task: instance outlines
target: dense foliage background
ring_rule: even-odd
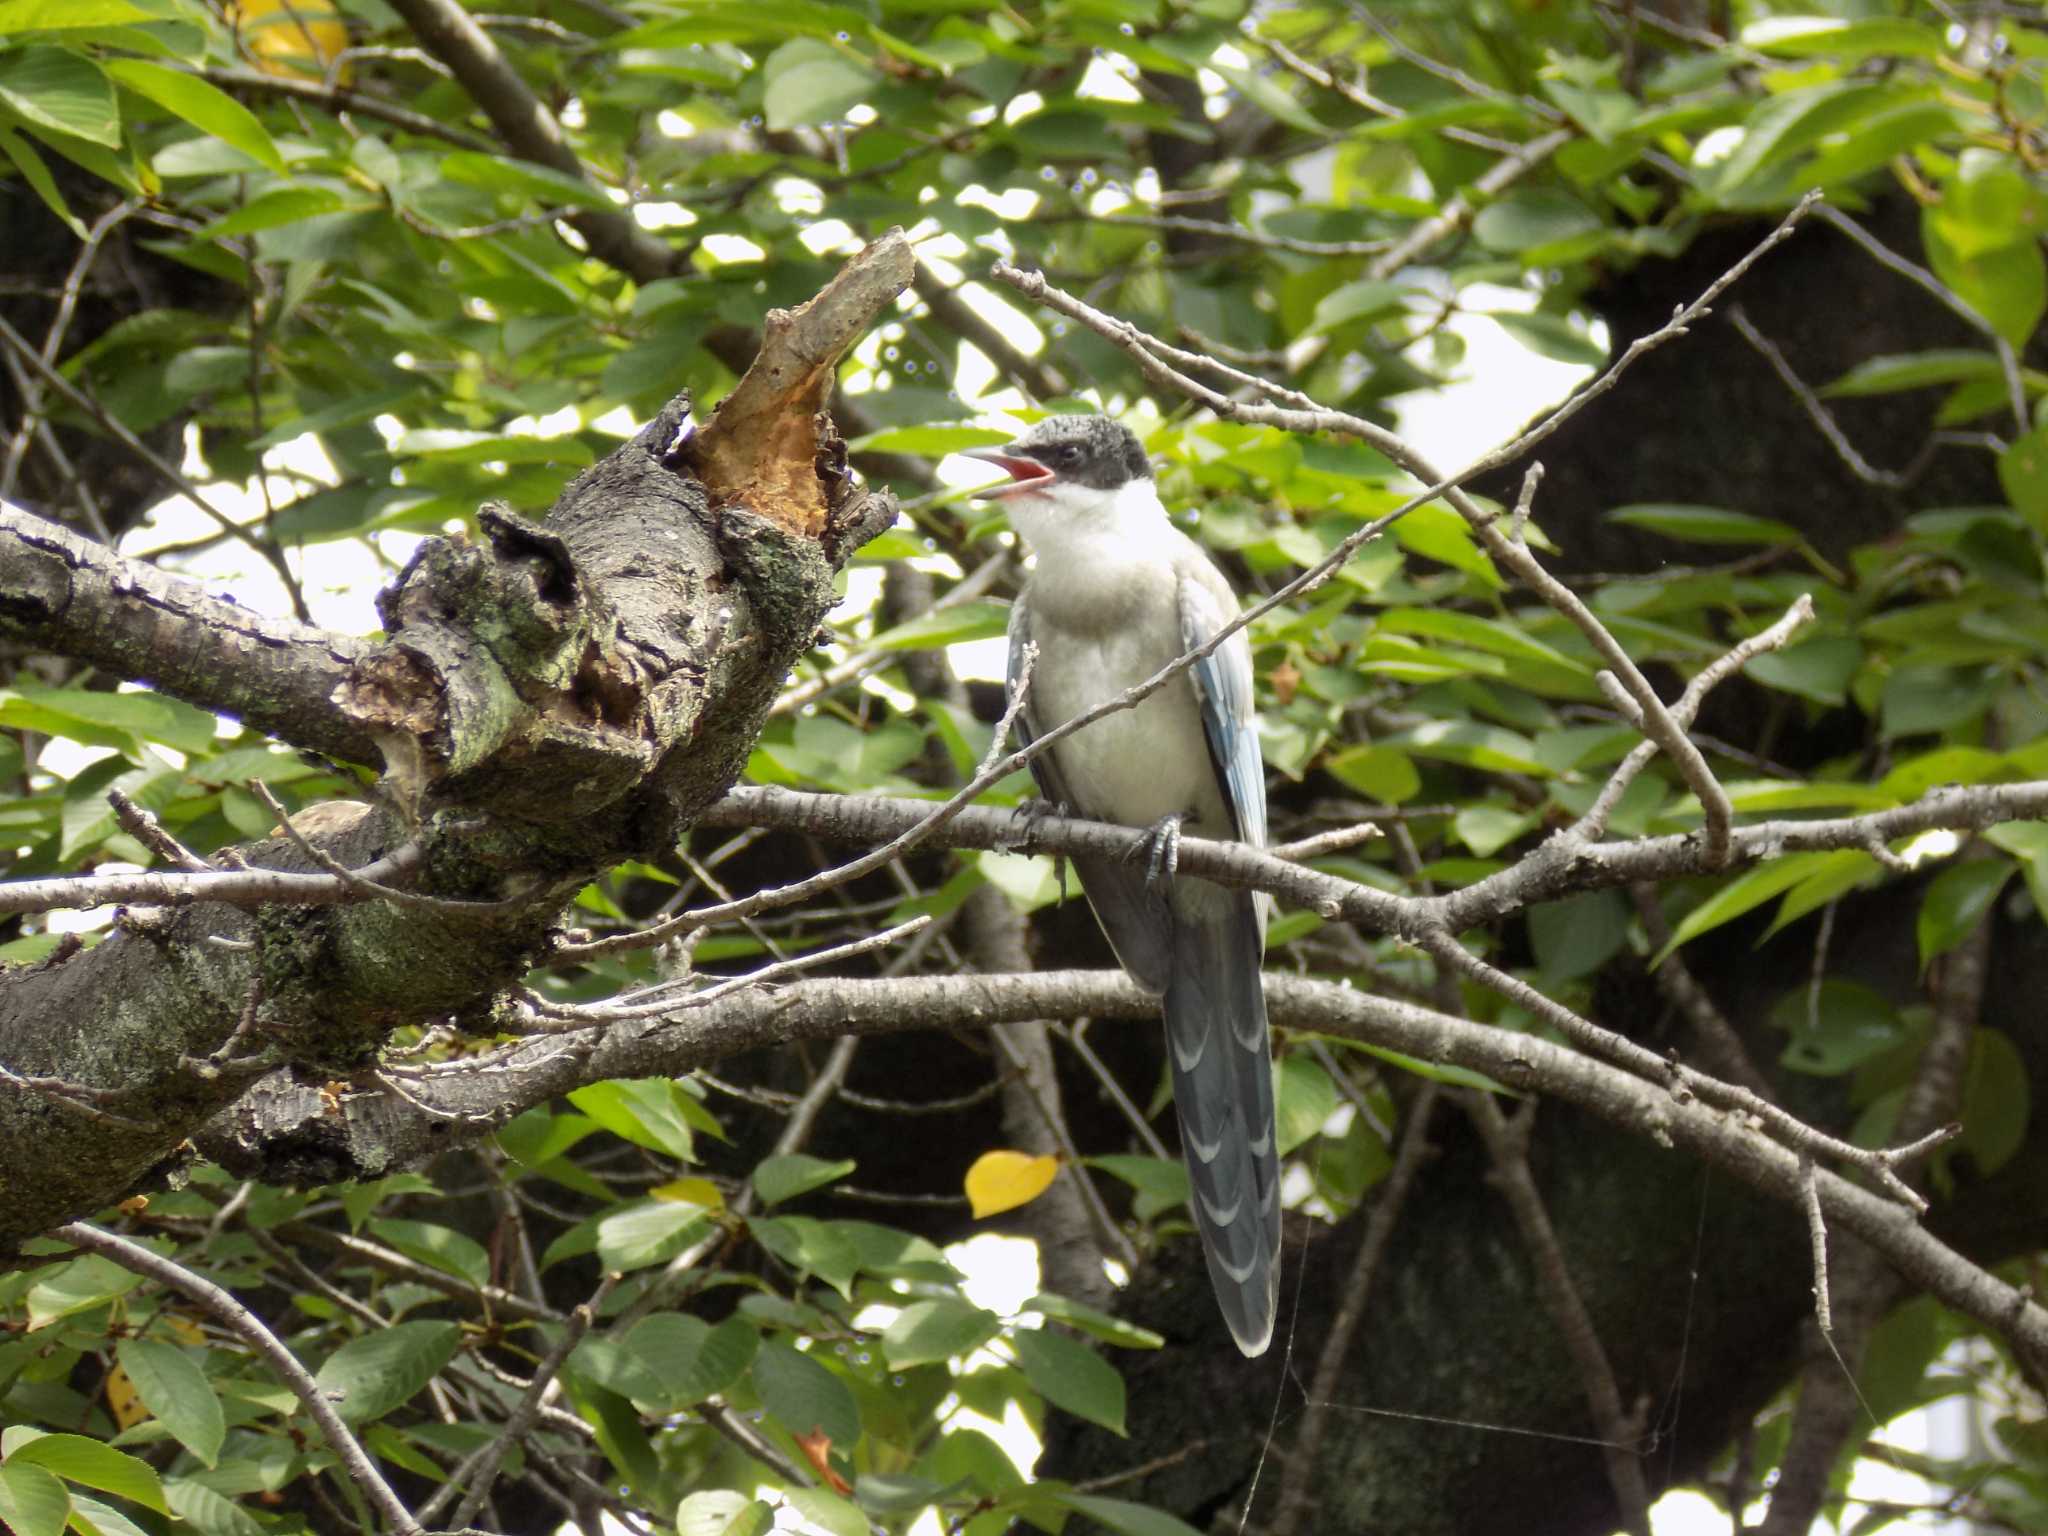
[[[751,0],[1,0],[0,499],[279,611],[369,631],[368,595],[428,535],[470,532],[487,501],[534,516],[682,390],[704,415],[747,365],[768,310],[808,300],[861,245],[900,225],[917,254],[912,288],[844,365],[835,413],[859,471],[901,493],[904,516],[847,567],[844,604],[790,678],[746,761],[761,786],[935,799],[974,774],[1000,709],[987,658],[1022,572],[1005,527],[934,474],[945,453],[1004,440],[1020,411],[1085,402],[1141,432],[1167,497],[1251,597],[1274,591],[1426,480],[1367,442],[1229,419],[1148,385],[1130,351],[988,278],[998,256],[1163,339],[1379,423],[1471,375],[1466,349],[1507,336],[1529,356],[1597,370],[1672,317],[1816,187],[1826,200],[1703,318],[1542,445],[1475,484],[1508,505],[1540,457],[1529,541],[1666,694],[1810,593],[1814,619],[1713,696],[1696,733],[1741,822],[1886,812],[1935,789],[2048,779],[2048,448],[2039,324],[2048,300],[2048,31],[2035,7],[1984,3],[1197,3]],[[1833,1339],[1815,1333],[1806,1217],[1705,1163],[1576,1109],[1302,1023],[1277,1039],[1298,1312],[1281,1361],[1239,1362],[1192,1264],[1153,1030],[1067,1022],[759,1048],[686,1076],[592,1077],[501,1122],[424,1106],[429,1074],[495,1063],[513,1013],[388,1009],[372,1054],[296,1066],[332,1098],[437,1129],[379,1178],[312,1144],[258,1147],[235,1169],[176,1147],[103,1224],[227,1288],[289,1346],[426,1527],[714,1532],[1244,1529],[1381,1532],[1646,1529],[1646,1501],[1685,1487],[1697,1528],[1856,1529],[1946,1516],[2014,1532],[2048,1525],[2043,1359],[1835,1229]],[[2025,1287],[2048,1245],[2043,822],[1984,822],[1581,892],[1471,928],[1473,951],[1605,1028],[1729,1078],[1866,1147],[1962,1124],[1914,1177],[1962,1258]],[[1453,891],[1508,869],[1588,807],[1638,739],[1584,633],[1507,573],[1470,520],[1440,501],[1409,511],[1315,591],[1252,624],[1278,842],[1372,821],[1313,868],[1391,894]],[[0,1271],[0,1521],[23,1536],[350,1531],[392,1523],[222,1308],[46,1236]],[[269,739],[13,627],[0,688],[0,856],[13,880],[162,864],[118,790],[198,856],[273,835],[275,811],[367,794],[369,771]],[[917,849],[854,884],[663,947],[568,957],[498,991],[545,1014],[695,972],[707,984],[928,916],[914,937],[825,970],[884,979],[1113,964],[1049,857]],[[598,937],[824,868],[832,846],[732,815],[587,884],[571,921]],[[1384,933],[1282,903],[1267,967],[1554,1039],[1556,1022]],[[1661,760],[1611,808],[1614,840],[1697,831],[1701,803]],[[26,975],[100,938],[103,917],[13,909],[0,957]],[[953,1243],[990,1229],[1038,1241],[1043,1289],[999,1297]],[[0,1034],[0,1093],[118,1117],[120,1101],[39,1083]],[[982,1152],[1052,1161],[982,1165],[998,1204],[1052,1180],[1041,1198],[980,1224],[962,1182]],[[1967,1437],[1913,1450],[1884,1426],[1952,1398]]]

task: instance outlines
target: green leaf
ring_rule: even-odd
[[[139,60],[115,58],[103,61],[101,68],[120,85],[152,101],[212,138],[218,139],[281,175],[288,169],[265,127],[246,107],[210,83],[192,74]]]
[[[1411,758],[1404,754],[1379,745],[1366,745],[1347,749],[1324,762],[1324,769],[1345,784],[1379,802],[1397,806],[1420,792],[1421,780]]]
[[[760,1345],[760,1333],[744,1317],[732,1316],[714,1327],[703,1327],[701,1320],[656,1314],[637,1325],[628,1336],[629,1344],[661,1378],[670,1406],[681,1409],[728,1390],[745,1375]]]
[[[1839,705],[1846,701],[1848,687],[1863,662],[1863,647],[1849,636],[1821,635],[1777,651],[1765,652],[1749,659],[1743,670],[1747,675],[1769,687],[1807,698],[1824,705]]]
[[[1162,1348],[1165,1341],[1162,1335],[1100,1310],[1052,1293],[1039,1293],[1024,1304],[1023,1310],[1036,1312],[1117,1347],[1152,1349]]]
[[[795,38],[770,53],[761,70],[767,85],[762,99],[768,130],[775,132],[841,120],[851,108],[869,98],[879,83],[879,77],[866,63],[818,38]]]
[[[1884,736],[1894,738],[1943,732],[1974,720],[1992,705],[1999,683],[1991,669],[1909,665],[1896,667],[1885,680],[1880,705]]]
[[[1922,216],[1923,243],[1933,271],[2001,337],[2017,348],[2025,344],[2048,305],[2048,267],[2037,239],[2020,240],[1967,255],[1951,243],[1949,227],[1929,209]]]
[[[1787,992],[1771,1010],[1770,1021],[1790,1037],[1780,1060],[1791,1070],[1811,1075],[1830,1076],[1844,1074],[1898,1046],[1906,1039],[1907,1026],[1891,1003],[1871,987],[1839,977],[1825,977],[1817,993],[1803,984]]]
[[[346,1423],[363,1424],[383,1417],[411,1399],[451,1360],[461,1342],[461,1326],[451,1321],[413,1321],[351,1339],[324,1362],[315,1378],[321,1389],[335,1399],[337,1411]]]
[[[1326,1071],[1309,1055],[1289,1052],[1274,1063],[1276,1102],[1277,1152],[1284,1157],[1319,1133],[1337,1106],[1337,1091]]]
[[[1998,461],[1998,472],[2001,484],[2013,507],[2023,515],[2038,533],[2048,534],[2048,425],[2042,425],[2023,435],[2001,454]]]
[[[1126,1393],[1121,1375],[1091,1350],[1077,1342],[1046,1330],[1019,1330],[1010,1339],[1031,1386],[1049,1402],[1074,1415],[1125,1436]]]
[[[663,1397],[663,1383],[647,1362],[623,1340],[609,1335],[582,1339],[571,1352],[570,1365],[576,1376],[638,1405],[660,1403]]]
[[[998,446],[1010,441],[1012,434],[1006,431],[972,426],[921,425],[891,428],[867,434],[848,443],[849,452],[893,453],[927,457],[939,457],[973,448]]]
[[[1121,1536],[1200,1536],[1199,1532],[1173,1515],[1145,1505],[1102,1496],[1063,1491],[1055,1496],[1062,1503]]]
[[[1322,135],[1328,130],[1287,88],[1274,79],[1258,71],[1230,66],[1212,58],[1206,66],[1247,100],[1278,122],[1304,133]]]
[[[1593,669],[1582,662],[1535,639],[1513,624],[1443,608],[1393,608],[1383,611],[1376,620],[1376,629],[1426,636],[1492,654],[1553,666],[1590,676]]]
[[[265,1529],[254,1517],[231,1498],[195,1478],[178,1477],[166,1482],[166,1496],[175,1515],[203,1536],[265,1536]]]
[[[1769,938],[1808,913],[1823,907],[1854,890],[1881,883],[1884,873],[1883,867],[1870,854],[1858,848],[1825,853],[1812,871],[1786,894],[1764,937]]]
[[[1953,1145],[1955,1150],[1970,1153],[1980,1176],[1989,1178],[2011,1160],[2023,1147],[2030,1108],[2029,1075],[2026,1062],[2008,1036],[1996,1029],[1980,1028],[1973,1032],[1970,1054],[1965,1071],[1961,1135]]]
[[[883,1354],[892,1371],[963,1358],[992,1339],[1000,1329],[1000,1320],[993,1314],[960,1298],[944,1297],[914,1302],[901,1310],[882,1335]]]
[[[853,1240],[838,1229],[840,1225],[798,1216],[754,1220],[751,1231],[762,1246],[793,1267],[817,1277],[850,1301],[852,1281],[860,1266],[859,1250]]]
[[[1970,859],[1944,870],[1929,885],[1921,903],[1916,928],[1922,974],[1933,959],[1959,946],[1974,930],[2017,867],[2003,858]]]
[[[2037,911],[2048,914],[2048,823],[2034,821],[2007,824],[1986,829],[1983,835],[1985,840],[2013,855],[2021,861]]]
[[[1603,232],[1606,226],[1590,208],[1569,194],[1555,191],[1519,190],[1481,209],[1472,223],[1473,236],[1489,251],[1515,254]]]
[[[546,204],[615,212],[619,206],[602,188],[582,178],[534,162],[469,151],[458,151],[442,156],[437,163],[440,176],[449,181],[507,194],[521,200],[531,199]]]
[[[1343,284],[1327,293],[1317,302],[1312,318],[1304,333],[1308,335],[1324,333],[1358,319],[1382,316],[1402,309],[1410,289],[1408,285],[1387,280],[1363,280]]]
[[[766,1409],[794,1436],[811,1436],[822,1430],[836,1447],[850,1452],[860,1438],[860,1419],[853,1393],[836,1374],[809,1356],[782,1342],[764,1342],[752,1364],[752,1379]]]
[[[153,1536],[113,1507],[74,1491],[71,1495],[72,1508],[71,1529],[83,1536]]]
[[[1421,757],[1445,761],[1483,771],[1524,774],[1545,779],[1554,776],[1527,738],[1505,728],[1468,721],[1434,721],[1388,737],[1384,744]]]
[[[769,1158],[756,1167],[752,1176],[754,1186],[765,1205],[770,1207],[830,1184],[855,1171],[856,1163],[853,1159],[829,1161],[803,1154],[789,1154]]]
[[[156,1340],[139,1338],[120,1341],[116,1358],[135,1386],[142,1403],[186,1449],[207,1467],[215,1466],[226,1435],[224,1411],[216,1391],[203,1372],[182,1349]]]
[[[831,1536],[871,1536],[867,1518],[855,1504],[826,1488],[789,1488],[784,1495],[789,1505],[809,1523]]]
[[[873,642],[876,648],[888,651],[932,650],[958,643],[993,638],[1006,633],[1010,610],[1008,605],[984,601],[974,601],[931,610],[916,616],[878,635]]]
[[[774,1517],[773,1506],[737,1491],[720,1489],[695,1491],[682,1500],[675,1515],[676,1536],[761,1536],[772,1528]]]
[[[1138,1194],[1134,1212],[1141,1221],[1150,1221],[1162,1212],[1186,1203],[1190,1199],[1191,1190],[1184,1164],[1178,1159],[1166,1159],[1134,1154],[1108,1154],[1085,1159],[1090,1166],[1099,1167],[1130,1184]]]
[[[0,124],[0,148],[46,205],[67,227],[78,241],[89,239],[89,230],[71,211],[45,161],[26,138]]]
[[[1684,504],[1645,503],[1627,505],[1609,512],[1609,520],[1662,533],[1671,537],[1701,543],[1748,545],[1798,544],[1802,539],[1797,529],[1783,522],[1721,508]]]
[[[31,1464],[41,1466],[65,1479],[131,1500],[161,1513],[169,1514],[159,1476],[146,1462],[90,1438],[73,1434],[41,1434],[29,1439],[16,1439],[17,1430],[9,1430],[4,1445],[8,1465]]]
[[[0,0],[0,37],[15,36],[29,31],[75,29],[117,26],[159,19],[126,0]]]
[[[0,1522],[17,1536],[61,1536],[72,1512],[71,1495],[59,1480],[47,1470],[31,1464],[17,1466],[12,1461],[0,1466]]]
[[[235,211],[204,226],[195,238],[218,241],[287,225],[298,224],[348,207],[351,203],[336,186],[303,183],[275,188],[258,194]]]
[[[607,1269],[623,1273],[667,1262],[713,1229],[704,1209],[686,1201],[652,1200],[601,1217],[597,1226],[597,1251]]]
[[[1743,46],[1762,52],[1798,57],[1817,56],[1852,59],[1881,55],[1934,58],[1945,50],[1940,30],[1900,18],[1876,17],[1852,20],[1820,15],[1769,16],[1743,26],[1738,37]]]
[[[1533,907],[1528,914],[1531,941],[1544,982],[1557,984],[1593,974],[1626,945],[1630,914],[1627,902],[1617,891],[1595,891]]]
[[[25,122],[111,149],[120,147],[120,122],[114,90],[106,76],[88,59],[61,47],[33,46],[0,56],[0,104],[16,113]]]
[[[1503,584],[1489,557],[1478,547],[1462,517],[1446,508],[1432,505],[1416,508],[1394,525],[1395,541],[1412,553],[1437,561],[1470,576],[1488,591],[1499,590]]]
[[[1686,914],[1674,928],[1671,939],[1650,960],[1653,967],[1681,945],[1736,918],[1785,891],[1815,871],[1830,853],[1800,853],[1777,859],[1735,877]]]
[[[1600,368],[1608,358],[1608,349],[1565,317],[1541,312],[1491,311],[1487,317],[1531,352],[1550,360],[1590,368]]]
[[[489,1254],[481,1244],[454,1229],[434,1224],[385,1217],[372,1224],[372,1235],[412,1258],[481,1287],[489,1283],[491,1267]]]
[[[61,1319],[92,1308],[132,1290],[141,1283],[141,1277],[107,1259],[92,1255],[61,1265],[29,1289],[26,1310],[30,1331],[36,1331]]]
[[[214,715],[164,695],[144,691],[100,692],[84,689],[24,689],[14,694],[0,693],[0,725],[39,730],[96,745],[125,745],[114,732],[124,732],[142,740],[155,741],[193,755],[210,752],[217,737]]]
[[[1819,391],[1825,397],[1868,396],[1997,377],[2002,373],[1998,361],[1991,353],[1965,349],[1937,349],[1915,353],[1882,355],[1865,360]]]
[[[669,1154],[686,1162],[694,1159],[694,1143],[687,1114],[679,1102],[683,1091],[669,1078],[610,1080],[582,1087],[568,1094],[568,1100],[602,1127],[625,1140]]]
[[[1503,806],[1484,804],[1463,807],[1452,817],[1452,831],[1477,858],[1490,858],[1503,847],[1539,824],[1540,817],[1534,812],[1515,811]]]

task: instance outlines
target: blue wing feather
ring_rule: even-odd
[[[1255,700],[1248,642],[1240,632],[1190,668],[1211,757],[1224,789],[1239,840],[1256,847],[1265,846],[1267,834],[1264,769],[1255,726]],[[1181,639],[1188,650],[1205,643],[1231,616],[1218,612],[1214,601],[1202,588],[1183,578],[1180,595]]]

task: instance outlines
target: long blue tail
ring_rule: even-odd
[[[1248,1358],[1264,1353],[1272,1337],[1277,1301],[1280,1239],[1279,1173],[1269,1032],[1260,974],[1263,942],[1251,896],[1185,880],[1177,891],[1173,965],[1162,1000],[1174,1092],[1195,1216],[1217,1301],[1236,1342]]]

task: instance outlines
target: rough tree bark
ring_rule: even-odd
[[[892,497],[867,493],[849,477],[825,408],[837,360],[912,277],[910,249],[899,231],[869,247],[810,305],[771,316],[760,358],[732,407],[693,431],[679,397],[635,438],[570,484],[544,524],[492,506],[480,514],[481,540],[431,540],[379,601],[388,639],[373,647],[298,626],[265,624],[154,574],[132,571],[38,518],[9,514],[0,529],[0,629],[16,640],[78,655],[206,707],[231,711],[293,743],[383,765],[377,800],[310,832],[323,857],[356,867],[405,846],[415,901],[246,910],[210,903],[125,910],[103,943],[0,978],[0,1026],[10,1074],[0,1078],[0,1246],[9,1246],[171,1174],[202,1138],[224,1156],[237,1139],[233,1109],[311,1090],[328,1111],[300,1122],[295,1146],[269,1166],[318,1180],[374,1175],[381,1155],[360,1137],[321,1134],[345,1098],[384,1092],[367,1068],[393,1028],[437,1019],[476,1020],[546,947],[568,895],[606,866],[670,849],[682,827],[735,780],[777,688],[835,600],[833,572],[895,516]],[[313,858],[281,835],[233,853],[258,868],[314,869]]]

